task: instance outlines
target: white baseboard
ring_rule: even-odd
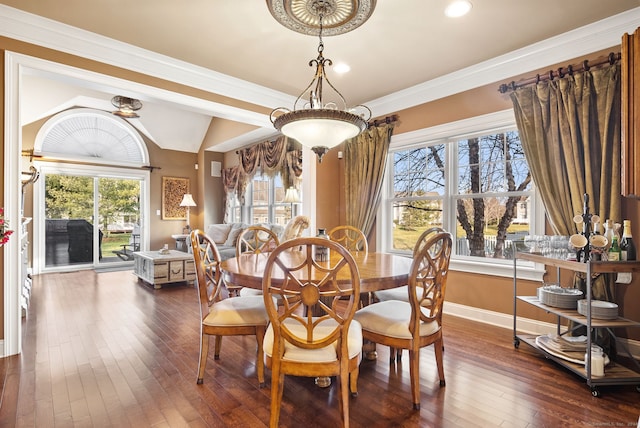
[[[445,314],[451,315],[495,326],[513,330],[514,324],[514,319],[512,315],[487,310],[449,302],[445,302],[444,309]],[[521,317],[517,317],[517,332],[538,335],[554,333],[558,330],[555,324]],[[625,338],[617,338],[617,348],[620,352],[623,349],[628,349],[632,356],[637,359],[640,359],[640,341],[633,340]]]
[[[4,339],[0,339],[0,358],[3,358],[5,356],[4,347]]]

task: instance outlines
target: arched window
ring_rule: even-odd
[[[99,110],[81,108],[68,110],[54,116],[46,122],[37,134],[34,147],[34,154],[65,160],[72,160],[123,166],[136,166],[140,167],[149,165],[149,155],[145,144],[140,135],[133,126],[123,119]]]

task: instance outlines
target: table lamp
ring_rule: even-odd
[[[295,202],[296,203],[300,202],[299,195],[297,189],[294,187],[289,187],[286,191],[283,201],[291,204],[291,218],[293,218],[294,214],[293,206]]]
[[[185,229],[187,230],[187,233],[190,233],[191,229],[189,221],[190,219],[190,207],[194,207],[197,205],[196,204],[191,194],[186,193],[188,194],[184,194],[183,198],[180,204],[180,206],[182,206],[186,207],[186,219],[187,221]]]

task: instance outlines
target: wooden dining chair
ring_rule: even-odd
[[[409,301],[409,294],[408,286],[403,286],[389,289],[381,290],[374,292],[374,301],[383,301],[394,300]],[[432,227],[425,230],[419,237],[414,246],[412,257],[415,257],[416,255],[431,237],[436,234],[445,232],[444,228],[436,227]],[[431,306],[431,299],[423,299],[422,302],[424,305]]]
[[[279,245],[279,240],[276,234],[270,229],[257,225],[247,227],[238,237],[236,248],[236,257],[240,257],[241,254],[256,254],[269,253]],[[238,294],[243,297],[252,296],[261,296],[263,291],[248,287],[245,287],[241,284],[232,284],[239,289]]]
[[[372,301],[376,302],[394,300],[409,301],[409,286],[403,286],[389,289],[381,290],[374,292]],[[422,232],[415,244],[412,254],[414,258],[422,248],[434,234],[446,232],[443,228],[437,227],[431,227]],[[402,357],[402,348],[397,349],[391,348],[390,353],[390,360],[393,361],[397,358],[398,362]],[[432,296],[420,296],[421,300],[421,304],[425,307],[430,307],[433,303]]]
[[[263,341],[268,322],[268,316],[261,296],[228,298],[225,287],[221,278],[220,263],[220,255],[214,242],[203,232],[196,229],[191,232],[190,237],[192,245],[197,277],[196,281],[200,303],[201,328],[200,349],[197,383],[202,385],[208,356],[209,336],[215,336],[215,346],[214,357],[217,361],[220,355],[222,336],[255,335],[257,343],[257,358],[256,362],[259,385],[264,387]]]
[[[279,245],[279,240],[277,235],[271,230],[265,227],[257,225],[253,225],[246,228],[242,231],[238,237],[236,245],[236,257],[239,257],[241,254],[246,253],[258,254],[272,251],[276,247]]]
[[[367,238],[361,230],[355,227],[347,225],[343,225],[332,228],[328,233],[329,239],[339,243],[350,251],[355,252],[362,251],[360,252],[368,253],[368,245]]]
[[[442,313],[452,245],[452,238],[449,233],[441,232],[431,236],[415,254],[410,272],[408,288],[409,301],[392,300],[375,303],[358,310],[354,318],[361,323],[364,338],[376,343],[385,345],[395,349],[409,349],[410,375],[413,406],[417,411],[420,407],[420,377],[419,373],[420,349],[433,344],[441,387],[445,385],[445,380],[443,362]],[[423,304],[424,299],[429,299],[433,302],[429,305]]]
[[[267,367],[272,371],[270,427],[278,427],[285,375],[313,377],[338,376],[340,387],[339,399],[343,426],[349,427],[349,393],[357,396],[357,381],[362,345],[361,325],[352,320],[358,305],[360,285],[359,270],[353,257],[346,248],[337,243],[314,237],[303,237],[284,242],[271,253],[266,263],[262,284],[265,304],[271,322],[265,335],[264,348]],[[318,263],[314,261],[314,245],[328,246],[332,254],[331,261]],[[274,297],[278,297],[283,304],[279,309]],[[288,251],[294,248],[298,251]]]

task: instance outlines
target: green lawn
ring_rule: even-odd
[[[393,231],[393,243],[394,241],[393,249],[412,251],[415,243],[421,234],[427,228],[418,228],[415,230],[406,230],[398,226],[397,225]],[[508,231],[511,233],[515,233],[529,230],[529,226],[525,224],[512,224]],[[497,229],[489,227],[486,236],[497,235]],[[457,236],[462,237],[466,236],[465,232],[459,227],[457,231]]]
[[[112,253],[112,251],[118,250],[122,250],[122,246],[129,244],[131,233],[108,233],[103,236],[102,241],[102,251],[103,255]]]

